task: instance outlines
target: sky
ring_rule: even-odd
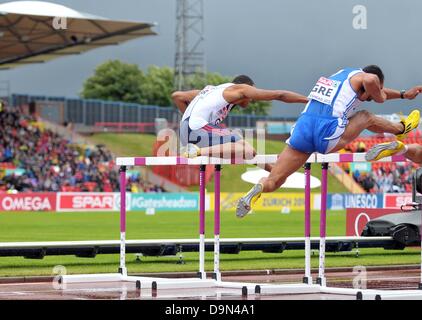
[[[369,64],[378,64],[385,73],[385,86],[401,90],[422,84],[422,43],[421,39],[422,23],[422,1],[413,0],[204,0],[204,17],[206,65],[208,71],[230,76],[246,74],[253,78],[259,88],[292,90],[307,95],[320,76],[328,76],[345,67],[363,67]],[[155,29],[159,35],[134,40],[121,45],[94,50],[79,56],[67,57],[39,65],[27,66],[7,71],[0,71],[0,80],[9,80],[13,93],[22,93],[72,97],[79,96],[84,80],[92,75],[96,66],[109,59],[118,59],[130,63],[135,63],[145,70],[149,65],[174,66],[176,13],[176,0],[61,0],[52,2],[64,5],[73,9],[113,19],[155,22],[159,24]],[[422,95],[414,101],[395,100],[384,104],[367,103],[364,108],[379,114],[398,112],[408,113],[422,104]],[[273,116],[297,116],[304,106],[275,102],[271,111]],[[354,11],[358,5],[365,10]]]

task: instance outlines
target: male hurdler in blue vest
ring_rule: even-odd
[[[259,198],[261,194],[275,191],[286,181],[287,177],[294,173],[305,164],[311,153],[318,152],[324,154],[337,152],[359,136],[361,132],[366,129],[376,133],[390,133],[396,135],[398,140],[403,140],[409,132],[418,126],[420,115],[418,110],[414,110],[408,117],[400,122],[392,122],[364,110],[359,111],[359,108],[364,101],[374,101],[378,103],[383,103],[387,100],[394,99],[414,99],[422,90],[422,86],[418,86],[406,91],[401,91],[384,88],[384,76],[382,71],[378,66],[372,65],[362,69],[354,68],[343,69],[327,78],[321,77],[314,86],[308,97],[309,101],[296,123],[287,142],[287,146],[281,153],[269,176],[260,180],[238,203],[236,213],[238,217],[244,217],[251,209],[251,205]]]

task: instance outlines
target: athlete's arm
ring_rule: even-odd
[[[420,92],[421,94],[422,92],[422,86],[416,86],[406,91],[405,90],[404,96],[403,94],[404,99],[412,100],[416,98]],[[384,88],[383,90],[386,94],[387,96],[387,100],[396,99],[401,99],[401,92],[398,90],[396,90],[388,88]]]
[[[308,103],[308,98],[302,95],[298,94],[294,92],[282,90],[269,90],[259,89],[249,85],[238,84],[225,90],[223,94],[226,101],[231,102],[237,101],[243,99],[249,99],[257,101],[268,101],[277,100],[288,103]]]
[[[386,101],[387,99],[387,95],[381,88],[381,84],[379,79],[378,76],[374,75],[375,74],[364,73],[363,79],[362,80],[362,84],[366,93],[376,102],[378,103],[382,103]]]
[[[422,145],[414,144],[410,145],[408,145],[408,150],[405,154],[406,158],[416,163],[418,163],[422,165]]]
[[[418,94],[422,93],[422,86],[416,86],[410,89],[405,91],[404,96],[405,99],[413,100],[414,99],[418,96]]]
[[[401,95],[400,91],[393,89],[387,88],[383,88],[383,90],[387,96],[387,100],[398,99],[402,98],[401,97]]]
[[[172,93],[171,97],[174,103],[182,113],[184,113],[187,107],[192,100],[197,96],[200,91],[201,90],[193,90],[189,91],[177,91]]]

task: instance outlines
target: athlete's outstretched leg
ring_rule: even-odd
[[[375,145],[368,150],[365,155],[365,159],[368,161],[377,161],[385,157],[395,155],[402,154],[407,151],[406,150],[406,146],[401,141],[397,140],[390,142],[382,143]]]
[[[256,156],[256,152],[254,148],[245,140],[242,139],[235,142],[233,142],[211,145],[213,146],[199,148],[193,144],[188,144],[185,154],[186,157],[193,158],[199,156],[205,156],[221,158],[231,158],[252,159]],[[264,164],[264,169],[270,173],[273,167],[271,164]]]
[[[287,177],[294,173],[306,163],[310,155],[296,150],[287,145],[283,151],[282,151],[269,176],[261,179],[259,183],[252,188],[246,195],[239,200],[236,211],[236,215],[239,217],[244,217],[250,210],[252,205],[260,196],[262,192],[266,193],[275,191],[277,189],[286,181]]]
[[[332,150],[328,150],[328,152],[333,153],[338,151],[344,148],[348,144],[354,140],[366,129],[376,133],[390,133],[399,136],[410,131],[415,128],[416,120],[415,123],[408,123],[409,118],[402,122],[392,122],[381,117],[375,115],[365,110],[356,113],[350,120],[344,132],[336,146]],[[414,118],[417,118],[417,124],[419,121],[419,112],[415,112],[411,114],[418,115]]]
[[[403,154],[406,158],[416,163],[422,164],[422,145],[414,144],[409,145],[405,145],[400,141],[393,141],[391,142],[381,143],[373,146],[367,151],[365,159],[368,161],[376,161],[386,157],[395,155],[399,155]]]
[[[259,183],[263,185],[263,189],[262,192],[267,193],[272,192],[276,190],[282,185],[283,185],[288,177],[302,167],[310,157],[310,154],[301,152],[294,149],[287,145],[281,153],[278,158],[269,176],[261,179]]]

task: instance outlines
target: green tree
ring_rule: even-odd
[[[122,62],[118,60],[113,60],[105,62],[97,67],[93,75],[87,79],[84,83],[81,95],[82,98],[118,101],[161,106],[172,106],[171,94],[174,90],[174,69],[169,67],[150,66],[145,74],[137,65]],[[218,73],[207,72],[205,77],[198,74],[193,75],[187,79],[190,88],[202,89],[207,85],[217,85],[231,81],[234,77],[224,76]],[[271,106],[271,102],[253,102],[246,109],[236,108],[232,111],[233,113],[267,115]]]
[[[194,75],[188,79],[189,87],[194,88],[200,89],[208,85],[217,85],[222,83],[226,83],[232,81],[234,77],[224,76],[218,73],[209,72],[205,74],[205,78],[199,74]],[[237,114],[248,114],[263,115],[267,115],[271,107],[271,102],[265,101],[255,101],[250,103],[248,107],[244,109],[238,107],[234,108],[231,112]]]
[[[89,78],[84,82],[83,89],[81,93],[81,97],[87,99],[96,99],[127,102],[144,104],[147,101],[143,99],[142,89],[142,85],[145,81],[145,75],[139,68],[137,65],[124,63],[118,60],[110,60],[96,67],[94,75]]]
[[[234,108],[233,113],[245,114],[264,115],[268,115],[272,105],[271,102],[265,101],[254,101],[253,103],[252,101],[248,107],[244,109],[240,108]]]
[[[166,106],[172,106],[171,94],[173,91],[174,76],[174,72],[172,68],[166,67],[150,66],[141,85],[141,91],[143,94],[143,99],[147,102],[145,103],[151,105]]]
[[[189,77],[188,76],[187,82],[189,87],[194,88],[201,89],[205,87],[207,85],[218,85],[224,83],[230,82],[232,79],[232,77],[224,76],[218,73],[207,72],[204,76],[200,74],[195,74]]]

